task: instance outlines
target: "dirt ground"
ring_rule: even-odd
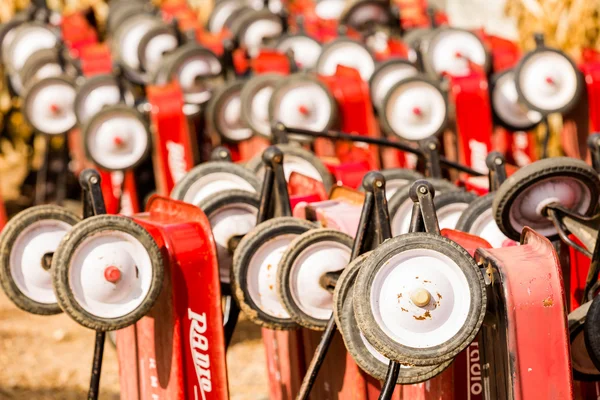
[[[17,309],[0,290],[0,400],[58,400],[85,399],[87,394],[93,350],[94,332],[79,326],[63,314],[49,317],[35,316]],[[231,400],[260,400],[268,398],[265,359],[259,328],[247,320],[243,320],[239,323],[227,356],[230,381]],[[115,349],[107,342],[105,349],[101,381],[100,400],[120,400],[119,391],[118,366]]]

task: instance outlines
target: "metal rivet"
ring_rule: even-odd
[[[428,305],[430,303],[431,299],[431,295],[427,290],[423,288],[419,288],[412,292],[410,297],[412,302],[418,307],[424,307]]]
[[[435,150],[437,147],[435,143],[430,143],[428,146],[430,150]]]
[[[498,159],[497,157],[494,161],[496,165],[501,165],[503,164],[503,160],[502,159],[498,157]]]
[[[98,182],[98,180],[96,176],[92,176],[90,179],[90,183],[95,184],[99,183]]]
[[[375,182],[375,185],[379,188],[381,188],[383,186],[383,182],[382,182],[378,180],[378,181]]]
[[[423,194],[427,193],[427,188],[424,186],[420,186],[419,188],[419,192]]]

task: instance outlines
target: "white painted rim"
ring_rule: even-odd
[[[74,127],[77,122],[74,110],[74,102],[76,94],[75,88],[68,82],[52,78],[48,78],[37,82],[27,95],[27,101],[25,105],[28,119],[31,124],[37,131],[52,135],[65,133]]]
[[[469,75],[471,71],[468,61],[481,66],[485,66],[487,55],[486,50],[482,42],[474,35],[467,31],[451,29],[442,29],[429,46],[428,51],[432,52],[431,60],[433,69],[438,75],[445,72],[453,76],[461,77]]]
[[[230,283],[230,276],[233,257],[229,250],[228,245],[230,239],[234,237],[244,235],[251,231],[256,225],[257,215],[258,209],[246,203],[232,203],[222,207],[208,215],[211,226],[211,230],[216,244],[220,275],[220,281],[224,283]]]
[[[204,55],[196,55],[185,60],[177,69],[177,79],[184,92],[184,96],[187,103],[198,104],[202,104],[210,100],[213,88],[210,84],[210,80],[221,74],[222,70],[221,64],[216,57],[208,54]]]
[[[462,214],[469,205],[468,203],[460,202],[455,202],[457,203],[452,203],[439,208],[435,211],[438,219],[438,224],[440,229],[455,229],[456,225]]]
[[[140,61],[138,57],[138,48],[143,37],[151,28],[157,24],[157,20],[155,16],[142,14],[134,18],[130,19],[124,22],[120,31],[121,33],[118,38],[119,42],[117,47],[118,51],[118,56],[124,63],[127,66],[133,70],[140,71]]]
[[[341,17],[346,7],[346,0],[317,0],[315,7],[315,12],[318,17],[322,19],[329,20],[339,20]]]
[[[257,131],[262,135],[267,137],[271,136],[271,122],[269,116],[269,103],[274,90],[274,86],[278,82],[274,81],[265,84],[256,89],[255,93],[250,98],[250,117],[252,120],[252,124]]]
[[[410,80],[396,85],[388,96],[387,101],[383,106],[385,115],[393,134],[404,139],[414,141],[423,140],[435,135],[445,123],[447,112],[446,102],[440,90],[429,82],[421,80]]]
[[[514,72],[510,71],[499,77],[495,84],[492,96],[492,104],[495,111],[499,118],[512,126],[522,128],[527,128],[538,123],[542,120],[542,116],[539,112],[529,109],[523,104],[519,100],[515,82],[515,76]]]
[[[18,235],[12,247],[9,260],[12,279],[21,293],[30,299],[42,304],[57,304],[53,288],[51,271],[42,268],[42,258],[47,253],[54,253],[62,239],[73,227],[69,224],[62,221],[51,219],[43,219],[32,223]]]
[[[335,75],[336,70],[338,65],[342,65],[348,67],[358,70],[363,80],[368,81],[375,69],[375,61],[367,48],[361,44],[357,42],[345,40],[341,40],[333,42],[323,49],[317,65],[317,73],[329,76]]]
[[[119,89],[115,83],[108,84],[104,83],[95,87],[89,88],[87,94],[81,98],[80,102],[76,105],[81,124],[88,121],[95,115],[101,111],[104,107],[118,104],[121,102]],[[127,90],[124,95],[126,104],[133,107],[134,101],[133,94]]]
[[[223,93],[218,103],[220,105],[219,109],[216,109],[214,117],[215,119],[214,123],[219,127],[218,131],[224,135],[227,139],[238,142],[248,139],[253,135],[252,130],[246,126],[241,117],[241,87],[237,88],[231,89]]]
[[[454,337],[466,324],[471,304],[471,292],[466,276],[457,264],[445,254],[429,249],[411,249],[392,256],[378,271],[373,280],[370,299],[372,312],[376,322],[385,334],[395,342],[407,347],[425,349],[441,345]],[[410,297],[418,290],[425,290],[430,293],[431,301],[426,305],[419,308]]]
[[[577,213],[584,214],[589,207],[591,199],[591,194],[588,187],[575,178],[555,176],[541,180],[523,190],[513,202],[509,211],[509,220],[512,226],[517,232],[521,232],[524,227],[528,226],[535,230],[543,236],[550,236],[557,233],[555,227],[549,219],[542,215],[543,208],[547,205],[555,202],[560,204],[564,207]]]
[[[276,318],[285,319],[290,319],[290,316],[282,303],[277,293],[277,274],[280,260],[291,242],[299,235],[296,234],[284,234],[273,237],[261,245],[254,253],[248,264],[247,275],[247,291],[254,304],[262,311],[268,315]]]
[[[502,233],[494,219],[493,214],[493,209],[490,207],[478,216],[472,224],[469,233],[480,237],[486,240],[493,248],[500,248],[508,238]]]
[[[253,186],[247,181],[241,177],[233,173],[227,172],[212,172],[200,177],[189,187],[184,196],[183,201],[191,204],[198,205],[205,199],[216,194],[226,190],[235,189],[245,190],[254,193],[256,192]]]
[[[396,212],[393,216],[391,220],[391,228],[393,236],[397,236],[403,234],[409,233],[410,222],[412,214],[413,202],[408,196],[407,198],[398,208]]]
[[[288,281],[291,296],[298,308],[307,315],[315,319],[326,321],[331,317],[333,308],[333,294],[320,285],[320,279],[325,273],[343,270],[349,264],[351,253],[351,249],[344,245],[331,240],[317,242],[309,246],[298,255],[292,264]]]
[[[114,110],[106,113],[101,117],[94,121],[93,125],[90,125],[87,130],[86,141],[86,146],[92,160],[102,166],[117,170],[124,170],[132,168],[140,162],[148,152],[150,144],[149,141],[149,135],[143,122],[130,113],[125,111]]]
[[[149,254],[143,245],[133,236],[125,232],[105,230],[92,235],[83,240],[75,250],[70,260],[69,275],[69,286],[75,300],[85,311],[97,317],[111,319],[122,317],[132,313],[142,305],[150,290],[153,274],[153,265]],[[106,268],[115,267],[120,271],[121,279],[113,284],[105,279]]]
[[[290,50],[292,50],[294,55],[294,59],[297,65],[301,69],[310,69],[314,68],[321,53],[322,47],[319,42],[307,36],[301,35],[291,35],[280,41],[277,45],[277,50],[285,53]]]
[[[406,179],[389,179],[391,180],[386,180],[385,188],[386,192],[386,199],[389,201],[391,198],[398,190],[411,183],[412,182]]]
[[[240,40],[240,45],[246,48],[251,55],[253,56],[257,54],[260,48],[264,47],[262,39],[280,36],[283,32],[283,28],[281,22],[277,16],[274,15],[270,18],[267,17],[258,19],[250,22],[247,26]]]
[[[569,104],[577,94],[578,82],[577,72],[573,67],[569,60],[562,54],[550,51],[538,51],[531,55],[520,68],[520,72],[517,78],[522,95],[528,103],[540,110],[548,112],[552,112],[556,110],[560,110]]]
[[[145,49],[143,49],[144,53],[146,70],[151,73],[156,70],[156,69],[164,58],[166,54],[171,52],[178,47],[178,42],[176,37],[171,33],[160,33],[151,38],[147,43]]]
[[[363,344],[369,353],[376,359],[387,366],[388,364],[389,366],[389,359],[388,359],[376,350],[366,339],[361,331],[359,331],[360,338]]]
[[[308,79],[294,79],[285,83],[285,86],[280,86],[275,93],[275,98],[276,102],[273,108],[274,114],[270,120],[282,122],[287,127],[319,131],[325,130],[330,126],[334,111],[331,101],[330,94],[327,89],[318,83]],[[290,135],[290,137],[300,140],[306,140],[306,138],[298,135]]]
[[[208,30],[212,33],[220,33],[225,26],[225,23],[232,13],[241,8],[245,6],[244,2],[237,0],[223,0],[215,3],[215,6],[210,20],[208,24]]]
[[[386,65],[376,71],[372,78],[370,87],[373,104],[378,109],[382,107],[384,99],[387,94],[395,84],[406,78],[418,75],[418,70],[412,65],[402,62],[394,62]]]
[[[29,57],[38,51],[44,49],[54,48],[57,43],[57,36],[47,27],[35,24],[22,24],[13,31],[14,33],[7,48],[7,53],[3,59],[8,64],[16,71],[20,71]]]

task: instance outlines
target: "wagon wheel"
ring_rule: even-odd
[[[489,71],[491,64],[490,56],[483,43],[474,33],[463,29],[446,27],[436,29],[429,38],[423,60],[425,69],[432,78],[437,77],[444,73],[448,73],[453,76],[466,76],[470,74],[471,70],[469,63],[477,64],[483,68],[484,74]]]
[[[238,10],[246,8],[249,8],[249,1],[231,0],[223,0],[215,2],[214,6],[208,18],[206,26],[208,31],[215,34],[220,33],[226,26],[226,22],[230,17],[234,13]]]
[[[133,324],[147,314],[154,304],[161,291],[164,271],[162,255],[152,236],[142,227],[132,220],[124,217],[108,215],[102,215],[89,218],[79,223],[59,245],[52,262],[53,282],[59,305],[72,318],[81,325],[97,331],[108,331],[121,329]]]
[[[27,83],[48,77],[62,75],[63,71],[61,66],[59,63],[59,59],[57,49],[51,48],[53,49],[43,49],[33,54],[28,58],[20,72],[20,78],[21,82]]]
[[[212,231],[217,249],[217,256],[219,264],[220,276],[220,281],[227,284],[230,283],[231,267],[233,257],[232,250],[232,241],[235,241],[247,234],[255,227],[258,211],[260,204],[260,197],[257,193],[236,189],[229,189],[205,198],[197,204],[206,215],[211,225]]]
[[[155,26],[146,32],[141,39],[137,51],[137,57],[139,61],[141,69],[152,74],[167,54],[170,53],[178,47],[179,43],[174,27],[172,25],[163,24]]]
[[[317,0],[315,6],[315,12],[318,17],[322,19],[329,20],[339,20],[343,13],[346,8],[347,0]]]
[[[440,236],[427,233],[410,233],[386,241],[369,256],[357,276],[354,288],[354,311],[360,330],[377,351],[386,357],[399,363],[420,366],[431,366],[451,360],[471,343],[480,329],[486,309],[486,291],[483,277],[474,259],[459,244]]]
[[[240,165],[229,162],[219,161],[214,161],[201,164],[195,167],[186,174],[177,184],[174,188],[171,194],[172,198],[192,204],[197,205],[206,199],[220,192],[232,189],[237,189],[244,190],[256,193],[260,193],[261,183],[252,171]]]
[[[323,183],[327,192],[334,184],[331,174],[325,165],[312,153],[299,147],[291,145],[276,145],[284,154],[283,167],[286,180],[288,180],[292,172],[296,172],[314,179]],[[261,179],[264,177],[264,166],[262,156],[258,155],[252,159],[247,163],[247,168],[252,171]]]
[[[325,131],[331,129],[338,120],[338,106],[329,89],[316,77],[305,73],[298,73],[281,80],[275,87],[269,101],[269,120],[273,122],[282,122],[286,127],[318,131]],[[305,136],[288,134],[288,138],[302,142],[312,141],[313,139]]]
[[[470,192],[457,191],[453,192],[445,192],[434,197],[434,204],[440,229],[448,228],[449,229],[455,229],[458,221],[463,213],[474,200],[476,200],[477,196]]]
[[[389,27],[394,23],[395,18],[391,11],[389,4],[387,3],[376,0],[361,0],[356,2],[345,11],[340,20],[341,24],[346,25],[360,32],[368,31],[370,29],[375,26],[385,27]]]
[[[553,224],[544,214],[545,207],[553,203],[557,203],[570,210],[585,216],[589,216],[594,212],[600,191],[600,180],[595,170],[580,160],[563,157],[556,157],[535,162],[520,169],[506,180],[499,188],[493,202],[493,208],[494,218],[500,229],[508,238],[518,241],[523,227],[528,226],[535,230],[552,241],[558,239],[558,234]]]
[[[298,328],[285,309],[277,293],[276,281],[279,262],[288,245],[298,236],[317,226],[307,221],[288,217],[280,217],[269,220],[258,225],[241,240],[234,254],[231,279],[232,291],[240,307],[247,317],[255,323],[263,327],[280,330]]]
[[[146,1],[142,0],[131,1],[111,1],[109,7],[109,13],[106,22],[106,29],[108,34],[113,35],[124,22],[131,18],[141,14],[151,15],[155,12],[153,6]]]
[[[495,197],[495,193],[491,193],[478,198],[471,202],[467,208],[463,212],[456,225],[456,229],[485,239],[492,247],[497,248],[502,247],[503,243],[508,239],[500,230],[493,216],[492,204]]]
[[[18,26],[11,30],[10,39],[3,46],[3,51],[2,58],[6,74],[9,78],[12,87],[18,95],[22,95],[23,90],[27,82],[21,82],[19,73],[30,56],[43,49],[55,48],[58,42],[58,36],[56,32],[47,25],[39,22],[26,22]]]
[[[412,63],[407,60],[401,59],[391,59],[379,64],[375,69],[369,81],[370,91],[373,104],[376,110],[380,110],[382,106],[385,96],[396,83],[406,78],[415,76],[419,73],[417,69]]]
[[[424,179],[423,175],[416,171],[408,169],[400,168],[394,168],[378,171],[385,177],[385,185],[386,197],[388,202],[394,194],[400,189],[409,184],[419,179]],[[360,191],[365,191],[361,184]]]
[[[292,50],[295,63],[302,70],[312,70],[315,66],[322,50],[322,45],[315,39],[303,33],[298,33],[294,34],[285,34],[279,37],[274,47],[281,52],[285,53]]]
[[[338,65],[342,65],[353,68],[358,70],[363,80],[368,81],[375,70],[375,60],[370,50],[360,42],[346,37],[341,37],[330,42],[323,46],[322,51],[317,61],[315,69],[318,74],[331,76],[335,74]]]
[[[26,87],[22,108],[25,119],[37,132],[48,135],[59,135],[67,133],[76,126],[77,121],[74,110],[74,103],[76,92],[74,81],[65,75],[45,78],[37,81]]]
[[[496,123],[511,131],[528,131],[536,127],[542,121],[543,115],[536,111],[528,109],[527,106],[520,101],[516,88],[514,70],[507,70],[492,76],[490,88],[492,109]]]
[[[363,371],[381,381],[385,380],[389,364],[389,360],[376,350],[372,346],[357,327],[353,306],[353,290],[356,277],[365,260],[372,253],[368,252],[358,257],[346,267],[338,279],[334,293],[334,314],[337,326],[340,331],[346,347],[354,360]],[[439,365],[420,367],[401,366],[397,384],[412,384],[422,382],[436,376],[447,368],[453,360],[449,360]]]
[[[312,330],[324,330],[332,314],[332,292],[323,286],[322,279],[326,273],[342,271],[348,264],[350,259],[353,241],[349,235],[332,229],[314,229],[299,236],[290,243],[282,257],[278,267],[277,276],[277,288],[279,296],[287,312],[298,325]]]
[[[583,91],[583,80],[581,74],[572,60],[564,52],[542,46],[526,54],[520,61],[515,70],[515,84],[519,99],[524,104],[530,109],[544,114],[555,113],[567,113],[577,104]]]
[[[600,331],[599,327],[600,319],[600,297],[596,296],[592,301],[586,316],[585,324],[583,329],[584,331],[585,346],[588,352],[589,357],[596,369],[596,372],[600,370]]]
[[[223,80],[222,75],[223,67],[220,60],[214,52],[195,43],[189,43],[178,48],[162,60],[161,66],[156,72],[153,81],[158,84],[164,84],[172,79],[176,79],[179,83],[182,89],[186,103],[191,104],[203,104],[210,100],[212,94],[218,86],[223,85]]]
[[[145,118],[136,110],[124,105],[113,105],[103,109],[93,116],[85,126],[83,130],[83,140],[87,157],[100,167],[109,171],[131,170],[141,164],[152,151],[150,129]]]
[[[240,46],[248,50],[252,54],[256,53],[263,45],[263,40],[280,36],[283,32],[282,20],[279,16],[266,9],[261,10],[253,10],[245,13],[239,18],[238,27],[235,32],[236,37]]]
[[[48,205],[30,207],[13,217],[4,228],[0,237],[0,285],[10,300],[21,309],[34,314],[45,315],[50,315],[62,312],[58,304],[52,287],[51,260],[61,240],[80,220],[76,215],[61,207]]]
[[[410,185],[405,185],[397,190],[393,196],[388,200],[388,207],[390,218],[390,223],[393,236],[395,236],[409,232],[410,221],[412,213],[413,202],[410,197],[409,193],[410,189]],[[432,185],[435,190],[436,196],[446,192],[454,192],[460,189],[448,181],[440,179],[426,179]]]
[[[379,118],[383,128],[387,133],[408,141],[419,141],[440,135],[446,127],[448,119],[448,107],[446,95],[442,91],[437,83],[421,77],[408,77],[398,82],[390,88],[383,100],[379,114]]]
[[[92,117],[107,106],[115,105],[121,102],[121,96],[119,86],[116,79],[113,75],[105,74],[92,76],[88,78],[78,87],[74,102],[74,110],[79,124],[84,125]],[[130,90],[125,89],[124,98],[125,104],[131,108],[134,106],[135,99]]]
[[[207,110],[207,118],[210,125],[214,132],[218,133],[221,139],[226,142],[237,143],[251,138],[253,134],[252,130],[247,126],[242,119],[241,93],[244,85],[243,81],[238,80],[230,83],[219,89],[213,94]]]
[[[271,127],[271,121],[269,118],[269,102],[275,86],[283,78],[280,74],[268,73],[255,76],[246,82],[242,88],[240,97],[241,105],[241,117],[245,124],[252,129],[254,133],[272,140]]]
[[[589,301],[568,314],[568,320],[573,376],[575,380],[584,381],[598,381],[600,378],[600,372],[594,364],[588,349],[585,337],[584,328],[586,325],[586,317],[593,301]]]

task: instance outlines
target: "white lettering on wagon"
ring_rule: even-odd
[[[210,358],[207,352],[209,347],[208,339],[203,335],[207,330],[207,322],[205,313],[199,314],[195,313],[190,309],[188,307],[188,317],[191,321],[190,328],[190,346],[192,358],[194,364],[201,395],[202,399],[206,400],[206,393],[212,391],[212,386],[210,368]]]
[[[174,182],[175,183],[179,182],[186,174],[185,151],[184,147],[180,144],[172,141],[167,141],[166,145],[167,149],[167,158],[169,171],[171,175]]]
[[[471,152],[470,162],[472,168],[479,172],[487,173],[488,169],[485,161],[488,153],[487,145],[485,143],[470,139],[468,144]]]

